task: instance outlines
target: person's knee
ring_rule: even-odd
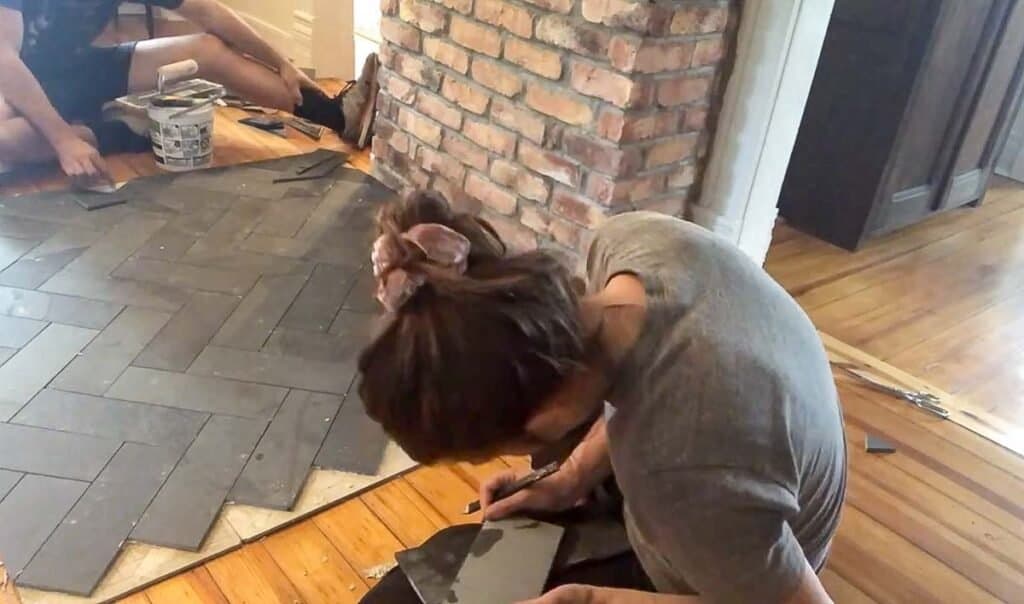
[[[0,122],[12,119],[18,116],[17,112],[14,109],[11,105],[7,103],[3,96],[0,96]]]
[[[225,60],[226,53],[233,52],[222,39],[212,34],[205,33],[196,35],[190,49],[191,56],[199,65],[200,77],[213,77],[221,73]]]

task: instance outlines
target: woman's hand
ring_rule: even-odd
[[[555,512],[567,510],[579,504],[586,494],[582,491],[582,483],[577,474],[570,465],[563,465],[560,470],[530,487],[499,501],[494,501],[496,492],[505,485],[514,482],[519,476],[514,472],[506,472],[492,478],[481,486],[480,499],[484,517],[489,520],[498,520],[524,511]]]
[[[289,92],[292,96],[296,106],[300,106],[303,100],[302,89],[308,89],[321,90],[318,84],[297,68],[289,61],[285,60],[279,67],[279,74]]]

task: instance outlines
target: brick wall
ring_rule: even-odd
[[[680,216],[696,191],[709,140],[709,115],[713,112],[727,48],[731,42],[730,13],[739,9],[728,0],[686,0],[647,2],[638,0],[382,0],[382,88],[374,149],[376,175],[392,188],[427,187],[441,191],[455,206],[482,214],[518,249],[547,245],[578,251],[588,245],[588,233],[608,215],[632,209],[649,209]]]

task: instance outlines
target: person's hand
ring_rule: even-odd
[[[480,497],[481,506],[485,518],[489,520],[501,519],[524,511],[549,512],[557,512],[566,510],[576,506],[587,493],[581,493],[581,482],[572,468],[564,464],[560,470],[530,487],[499,501],[494,501],[496,492],[505,485],[513,482],[521,476],[511,471],[493,477],[481,486]]]
[[[102,181],[112,181],[107,164],[95,147],[86,141],[76,136],[68,136],[55,144],[54,148],[63,171],[73,180],[83,183]]]
[[[302,89],[322,90],[318,84],[297,68],[290,62],[286,60],[279,67],[279,73],[294,101],[296,106],[300,106],[303,100],[302,93]]]
[[[582,585],[566,585],[555,589],[545,594],[539,598],[518,604],[596,604],[595,596],[597,590],[590,586]]]

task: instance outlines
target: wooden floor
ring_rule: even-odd
[[[937,421],[899,402],[841,381],[851,465],[849,500],[823,581],[837,602],[1024,602],[1024,460],[950,422]],[[1001,182],[981,209],[950,214],[871,245],[852,256],[781,227],[768,269],[805,304],[821,328],[917,374],[927,374],[942,386],[975,396],[992,396],[992,408],[1023,423],[1021,380],[1013,371],[1021,364],[1022,294],[1024,188]],[[423,468],[278,533],[149,588],[123,601],[137,604],[354,603],[375,583],[367,571],[393,560],[394,551],[418,544],[443,526],[475,520],[459,513],[484,477],[523,461],[498,460],[485,464]],[[308,150],[312,145],[294,132],[288,141],[218,120],[217,163],[234,163]],[[119,178],[154,172],[150,159],[143,157],[117,159],[112,163]],[[868,431],[896,443],[899,452],[889,456],[866,455],[862,444]],[[59,179],[36,179],[28,188],[60,185]],[[367,167],[366,155],[356,157],[356,164]]]

